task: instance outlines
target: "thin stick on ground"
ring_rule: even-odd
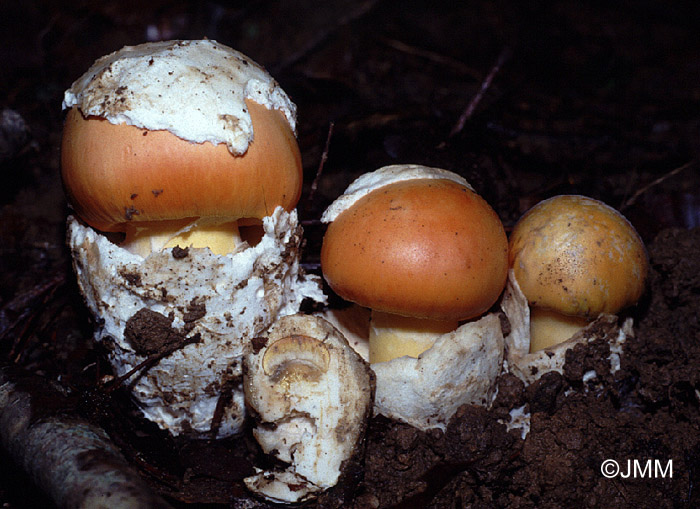
[[[31,288],[20,293],[0,308],[0,341],[4,340],[6,336],[8,336],[24,321],[31,317],[32,313],[36,312],[41,306],[41,302],[45,301],[47,295],[52,295],[55,291],[66,283],[66,279],[65,274],[61,273]]]
[[[144,360],[122,375],[111,380],[104,390],[108,393],[120,387],[134,375],[138,373],[137,377],[131,382],[134,383],[151,367],[164,358],[190,344],[199,342],[202,336],[198,333],[188,337],[164,350],[150,355]]]
[[[509,47],[504,47],[492,68],[482,82],[479,90],[471,100],[461,115],[448,136],[452,138],[462,131],[467,121],[473,116],[474,112],[493,82],[493,80],[511,55],[511,51]]]
[[[306,204],[307,212],[311,208],[313,203],[320,179],[326,162],[328,158],[329,147],[333,132],[334,126],[334,122],[330,122],[327,136],[324,148],[315,177],[311,185]]]
[[[672,177],[689,168],[693,167],[697,162],[693,160],[661,176],[638,190],[620,206],[619,210],[622,211],[628,208],[634,204],[638,198],[652,188],[662,183]]]
[[[459,60],[428,50],[410,45],[398,40],[386,38],[382,41],[393,49],[400,52],[418,57],[443,66],[451,68],[463,74],[467,74],[475,79],[481,77],[482,73],[466,65]]]
[[[363,2],[358,2],[353,9],[337,19],[336,23],[330,25],[324,30],[318,31],[315,36],[305,44],[302,44],[299,50],[290,55],[286,59],[270,69],[272,75],[278,75],[284,70],[294,65],[315,51],[325,43],[340,28],[358,20],[369,13],[380,0],[368,0]]]

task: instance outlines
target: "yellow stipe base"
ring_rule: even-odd
[[[403,356],[417,357],[426,350],[431,347],[438,337],[456,329],[458,325],[458,321],[440,321],[400,316],[376,311],[372,311],[369,339],[369,362],[374,363],[387,361]]]
[[[167,222],[162,225],[152,223],[147,227],[141,227],[130,229],[122,246],[133,253],[146,257],[151,253],[178,246],[182,248],[203,248],[208,247],[213,253],[221,255],[233,252],[237,245],[241,244],[241,239],[236,221],[216,224],[193,225],[191,220],[186,223]]]
[[[532,353],[555,345],[567,340],[589,323],[585,318],[563,315],[554,311],[531,308],[530,323],[530,352]]]

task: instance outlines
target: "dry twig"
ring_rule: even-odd
[[[693,167],[697,162],[693,160],[665,174],[639,189],[628,199],[620,206],[619,210],[622,211],[628,208],[634,204],[638,198],[652,188],[662,183],[672,177],[689,168]]]
[[[0,308],[0,340],[3,340],[10,332],[14,330],[23,322],[31,317],[32,313],[36,311],[41,302],[45,301],[47,295],[52,295],[55,290],[67,282],[64,274],[60,274],[48,280],[34,286],[28,290],[20,293]]]
[[[138,373],[137,377],[132,380],[134,384],[139,378],[145,374],[148,369],[156,364],[162,359],[190,344],[199,342],[201,339],[201,334],[197,333],[161,351],[152,354],[124,374],[109,381],[105,390],[108,394],[121,386],[134,375]]]
[[[384,41],[389,47],[406,54],[416,56],[437,64],[452,68],[459,72],[470,76],[477,80],[482,74],[458,60],[432,51],[410,45],[395,39],[384,39]]]
[[[459,118],[457,122],[449,134],[449,138],[454,137],[462,131],[466,122],[471,117],[487,91],[489,89],[494,78],[511,55],[511,51],[509,47],[504,47],[492,68],[482,82],[479,91],[473,97]]]
[[[318,48],[328,39],[341,27],[346,25],[359,19],[371,11],[380,0],[366,0],[357,4],[355,8],[339,18],[335,24],[331,25],[325,30],[317,32],[315,36],[298,50],[291,55],[282,62],[272,68],[271,73],[278,76],[283,70],[292,66],[314,52]]]
[[[328,132],[323,152],[319,164],[315,177],[310,187],[310,189],[306,204],[307,211],[311,209],[322,173],[326,162],[328,158],[329,147],[334,127],[334,122],[330,122]]]

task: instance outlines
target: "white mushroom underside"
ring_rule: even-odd
[[[205,314],[189,324],[188,336],[201,335],[200,341],[175,351],[147,370],[133,387],[133,394],[145,416],[173,434],[209,432],[219,397],[232,389],[232,401],[224,410],[218,433],[219,438],[239,432],[244,416],[244,404],[242,386],[242,357],[251,339],[261,333],[278,317],[297,312],[303,299],[308,297],[321,302],[325,300],[317,277],[305,276],[299,268],[299,248],[301,233],[295,212],[289,213],[278,207],[273,214],[263,220],[265,233],[260,243],[225,256],[215,255],[208,249],[190,249],[186,257],[176,260],[169,249],[143,258],[115,245],[105,237],[71,217],[68,221],[69,243],[72,250],[78,282],[88,307],[97,319],[96,341],[104,342],[110,353],[110,360],[117,375],[125,374],[147,357],[137,353],[124,334],[127,321],[144,308],[173,318],[172,327],[181,331],[185,324],[186,314],[193,304],[205,309]]]
[[[290,465],[285,470],[261,471],[245,480],[249,489],[277,502],[295,502],[303,500],[336,484],[347,461],[354,454],[362,438],[371,409],[372,387],[371,372],[368,366],[333,326],[318,317],[299,315],[293,315],[279,319],[264,336],[266,344],[261,349],[246,356],[246,377],[245,381],[246,401],[256,413],[258,424],[253,433],[265,452]]]
[[[244,154],[253,138],[252,124],[245,102],[247,98],[270,109],[279,109],[285,114],[293,131],[296,127],[296,107],[277,83],[264,69],[243,54],[213,40],[165,41],[125,47],[101,58],[64,93],[63,109],[76,106],[86,115],[95,115],[106,119],[113,124],[123,123],[151,130],[168,130],[180,138],[193,142],[225,143],[232,154]]]

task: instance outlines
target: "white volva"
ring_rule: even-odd
[[[175,258],[170,248],[144,258],[131,253],[73,218],[69,218],[69,240],[79,285],[90,310],[97,319],[96,340],[103,342],[110,353],[110,360],[117,375],[122,375],[144,360],[125,336],[126,323],[142,308],[172,318],[172,329],[184,330],[188,312],[194,304],[203,314],[187,324],[186,336],[201,335],[200,341],[175,351],[144,372],[133,387],[133,394],[145,416],[173,434],[210,432],[219,398],[231,396],[229,405],[224,406],[218,429],[219,438],[239,432],[245,415],[242,385],[242,360],[251,339],[259,335],[278,317],[298,312],[302,299],[307,297],[320,301],[325,300],[316,277],[305,277],[299,266],[299,249],[301,234],[296,212],[289,213],[278,207],[273,214],[263,219],[264,235],[256,246],[241,245],[236,252],[226,255],[215,255],[207,248],[189,249],[185,257]]]
[[[534,382],[547,372],[552,371],[563,373],[567,350],[574,348],[578,344],[586,344],[603,337],[610,345],[611,353],[609,359],[612,373],[619,369],[622,347],[627,338],[634,336],[632,318],[626,318],[620,326],[617,316],[603,313],[599,317],[564,341],[545,349],[530,353],[530,307],[511,270],[501,303],[501,307],[510,322],[511,332],[505,339],[506,347],[506,356],[504,362],[504,370],[513,373],[527,384]]]
[[[143,249],[135,249],[133,239],[121,247],[72,216],[68,221],[69,239],[79,286],[96,321],[95,339],[106,347],[116,375],[123,376],[152,355],[167,354],[153,365],[148,365],[126,381],[144,415],[176,436],[181,433],[223,437],[240,431],[245,415],[242,381],[242,358],[251,341],[281,316],[297,313],[304,297],[325,302],[318,277],[306,277],[298,265],[302,232],[295,213],[278,207],[262,220],[264,233],[258,244],[249,245],[236,236],[236,216],[201,217],[196,224],[234,222],[224,233],[234,238],[233,252],[217,255],[209,237],[185,251],[161,246],[169,239],[159,234],[171,231],[149,224]],[[294,132],[297,109],[273,78],[261,67],[242,54],[213,40],[156,42],[129,46],[97,60],[64,94],[63,109],[77,108],[84,117],[95,116],[114,124],[123,123],[152,131],[165,130],[190,143],[225,144],[233,155],[245,154],[254,137],[247,99],[270,109],[282,111]],[[144,322],[143,317],[155,320],[168,341],[159,348]],[[197,209],[187,213],[198,218]]]

